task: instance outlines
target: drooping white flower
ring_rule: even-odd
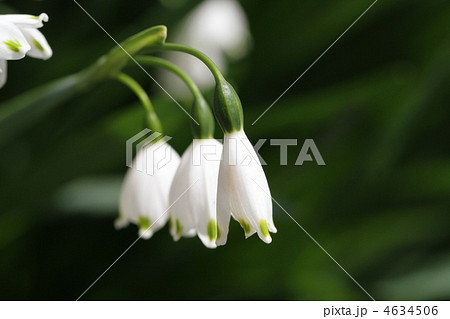
[[[45,60],[50,58],[53,53],[44,35],[37,29],[43,26],[43,22],[48,22],[48,15],[44,13],[38,16],[20,14],[0,15],[0,88],[3,87],[7,79],[7,60],[16,60],[21,59],[26,55],[36,58]]]
[[[207,139],[195,139],[183,154],[181,159],[181,163],[174,178],[170,193],[170,202],[174,203],[171,209],[171,225],[170,230],[171,234],[176,241],[183,237],[193,237],[196,233],[206,247],[215,249],[217,234],[216,205],[217,187],[220,159],[222,152],[222,144],[213,138]]]
[[[272,215],[272,203],[270,191],[266,177],[257,155],[252,145],[243,130],[230,133],[225,133],[224,137],[223,156],[220,166],[217,196],[217,210],[218,232],[220,235],[216,241],[217,245],[224,245],[227,239],[230,217],[231,216],[241,224],[247,238],[256,232],[260,238],[266,243],[270,243],[272,239],[269,232],[276,233],[277,231],[274,225]]]
[[[169,201],[169,193],[172,181],[180,162],[180,158],[176,151],[165,141],[161,140],[142,148],[136,155],[132,167],[128,169],[123,184],[119,202],[119,206],[120,214],[115,223],[115,227],[119,229],[124,227],[131,223],[138,225],[139,229],[139,235],[146,239],[150,238],[154,233],[165,225],[168,219]]]
[[[248,20],[244,10],[237,0],[209,0],[202,2],[192,10],[180,24],[175,31],[174,40],[175,43],[181,43],[195,48],[203,52],[224,72],[226,72],[228,60],[237,60],[242,58],[248,53],[251,46],[251,37]],[[196,59],[188,55],[184,55],[168,53],[166,56],[185,71],[198,85],[202,89],[210,88],[213,84],[213,79],[207,68],[200,62]],[[163,74],[163,84],[170,88],[175,92],[186,92],[181,82],[174,79],[172,75],[168,74]]]

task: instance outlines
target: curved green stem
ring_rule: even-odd
[[[152,104],[147,94],[144,89],[140,86],[140,84],[131,77],[124,73],[119,73],[116,78],[117,80],[125,85],[133,91],[139,99],[146,110],[148,112],[154,112],[154,109]]]
[[[193,94],[195,98],[199,98],[203,96],[200,90],[193,80],[182,70],[174,64],[168,61],[161,58],[150,56],[137,56],[135,58],[137,62],[144,65],[160,67],[165,69],[173,73],[179,77],[186,85]]]
[[[227,82],[220,71],[211,59],[201,52],[195,49],[183,45],[170,43],[162,43],[160,44],[151,45],[147,47],[150,51],[175,51],[189,54],[201,60],[209,69],[213,75],[216,83],[214,103],[214,113],[223,131],[229,133],[242,130],[243,128],[243,114],[241,102],[236,92],[230,83]]]
[[[147,123],[150,129],[158,132],[162,132],[162,127],[159,119],[157,116],[149,97],[145,91],[140,84],[131,77],[124,73],[119,73],[116,77],[117,80],[125,85],[133,91],[139,99],[144,107],[146,111],[147,115]]]
[[[184,71],[174,64],[163,59],[151,56],[137,56],[135,61],[147,65],[161,67],[170,71],[177,75],[187,86],[194,96],[194,100],[191,109],[191,115],[199,125],[191,125],[192,131],[195,138],[213,138],[215,126],[211,109],[206,101],[197,85],[195,83]]]
[[[210,58],[200,51],[197,50],[190,47],[178,44],[170,43],[164,43],[156,45],[151,45],[147,48],[150,50],[163,51],[172,51],[183,52],[194,56],[203,62],[210,70],[215,78],[216,82],[220,82],[225,79],[222,74],[218,68]]]

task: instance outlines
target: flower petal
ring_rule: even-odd
[[[47,14],[43,13],[38,16],[29,15],[25,14],[14,14],[0,15],[0,20],[12,23],[19,27],[30,28],[39,28],[43,26],[43,22],[48,22],[49,18]]]
[[[229,176],[230,170],[227,159],[225,158],[229,158],[229,150],[230,148],[227,140],[224,138],[223,156],[222,160],[220,164],[218,181],[217,196],[216,208],[217,214],[217,238],[216,242],[217,246],[225,245],[227,241],[227,237],[229,229],[229,225],[231,214],[230,206],[229,189],[230,188],[229,181]]]
[[[119,202],[119,207],[120,215],[118,219],[115,223],[115,227],[119,229],[124,227],[131,223],[137,224],[139,218],[140,212],[138,203],[140,195],[141,181],[142,176],[138,173],[141,173],[135,169],[133,164],[133,167],[128,169],[126,174],[124,180],[121,191]]]
[[[0,89],[4,86],[7,80],[7,61],[5,60],[0,59]]]
[[[114,222],[114,226],[116,230],[119,230],[128,226],[129,225],[129,221],[126,219],[119,216]]]
[[[141,195],[139,199],[139,205],[141,221],[140,225],[141,229],[151,227],[150,231],[146,234],[151,234],[164,226],[169,218],[169,193],[172,182],[180,162],[180,158],[176,151],[167,143],[161,140],[146,147],[142,150],[140,158],[137,158],[137,162],[142,161],[146,162],[146,169],[139,173],[147,176],[143,180],[140,191]],[[151,174],[149,174],[149,168],[151,168]],[[144,217],[149,220],[142,219]]]
[[[22,32],[31,47],[30,51],[27,52],[27,55],[36,58],[46,60],[50,58],[53,54],[53,52],[47,41],[45,37],[39,30],[32,28],[22,28]]]
[[[189,191],[191,190],[190,170],[192,155],[192,145],[182,154],[181,162],[174,177],[169,196],[169,201],[172,206],[170,209],[170,232],[174,240],[177,241],[182,237],[191,237],[195,235],[195,224],[190,205]]]
[[[216,207],[217,189],[220,161],[223,145],[215,139],[199,139],[193,141],[193,155],[191,167],[191,172],[192,178],[198,178],[198,182],[193,186],[190,192],[190,203],[196,225],[197,234],[205,246],[209,248],[215,248],[218,233],[217,226]]]
[[[17,60],[23,58],[25,55],[31,48],[27,41],[20,30],[13,24],[6,22],[0,20],[0,59],[5,60]]]
[[[216,245],[218,246],[225,245],[227,241],[227,237],[229,230],[229,225],[231,214],[229,206],[229,200],[227,192],[227,188],[223,182],[219,182],[218,186],[217,197],[217,234]],[[222,178],[221,174],[222,168],[219,173],[219,180],[223,179]]]

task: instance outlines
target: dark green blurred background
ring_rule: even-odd
[[[251,140],[278,138],[314,139],[327,165],[323,167],[309,161],[301,166],[293,165],[301,146],[289,147],[288,166],[279,166],[279,149],[266,143],[259,152],[268,164],[265,168],[273,196],[376,299],[450,299],[450,132],[450,2],[445,0],[381,0],[253,127],[253,121],[371,4],[371,0],[338,0],[266,1],[246,0],[241,3],[248,17],[253,41],[252,51],[243,59],[231,65],[228,77],[238,90],[244,106],[246,132]],[[141,108],[131,92],[117,83],[109,81],[54,108],[34,122],[17,126],[14,136],[4,131],[0,148],[0,299],[76,299],[136,238],[135,226],[118,232],[113,229],[118,189],[125,170],[125,141],[143,128]],[[323,253],[280,208],[274,205],[274,218],[278,231],[270,245],[265,245],[255,235],[246,241],[237,223],[233,221],[227,245],[215,250],[206,250],[198,239],[184,239],[175,244],[165,228],[148,241],[139,241],[82,299],[188,300],[235,299],[365,300],[369,299],[327,255]],[[14,0],[0,2],[0,12],[48,13],[51,19],[42,29],[54,51],[54,58],[45,62],[29,58],[9,63],[9,81],[0,92],[0,103],[37,86],[85,68],[115,45],[71,0],[47,1]],[[121,40],[149,26],[163,24],[168,26],[170,41],[172,28],[200,1],[167,0],[163,1],[133,0],[79,1],[116,39]],[[144,73],[131,66],[128,71],[149,89],[175,149],[181,154],[190,142],[188,119]]]

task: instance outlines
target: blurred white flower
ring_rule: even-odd
[[[271,243],[271,238],[269,232],[276,233],[277,231],[274,225],[272,215],[272,202],[268,183],[258,157],[252,145],[243,130],[224,134],[223,157],[220,166],[217,195],[217,210],[218,232],[217,245],[223,245],[226,243],[230,219],[230,215],[239,222],[244,230],[246,238],[252,235],[256,232],[260,238],[266,243]]]
[[[37,29],[43,26],[43,22],[47,22],[48,18],[47,14],[43,13],[39,16],[19,14],[0,15],[0,88],[3,87],[7,79],[7,60],[16,60],[21,59],[26,55],[36,58],[45,60],[51,57],[53,53],[44,35]]]
[[[170,193],[170,202],[174,203],[171,209],[170,215],[171,221],[170,232],[176,242],[181,237],[193,237],[196,233],[206,247],[215,249],[217,234],[216,207],[217,188],[220,160],[222,149],[222,144],[213,138],[208,139],[198,139],[194,140],[181,157],[181,163],[174,178]],[[181,195],[189,188],[189,189],[182,197]],[[180,198],[179,200],[175,202],[176,198]]]
[[[176,151],[165,141],[161,140],[142,148],[136,155],[132,167],[128,169],[123,184],[119,201],[119,206],[120,214],[115,223],[115,227],[119,229],[124,227],[131,223],[138,225],[139,229],[139,235],[146,239],[150,238],[154,233],[165,225],[168,219],[169,199],[169,193],[172,181],[180,162],[180,158]]]
[[[201,51],[211,58],[223,73],[226,73],[227,65],[227,59],[239,59],[246,55],[249,50],[251,42],[251,37],[247,18],[244,11],[240,5],[236,0],[208,0],[200,3],[197,7],[192,10],[180,24],[173,39],[173,42],[187,45],[195,48]],[[214,83],[213,78],[208,70],[202,63],[192,56],[184,54],[168,53],[167,58],[175,63],[188,73],[197,84],[203,89],[211,87]],[[164,73],[163,79],[163,83],[174,92],[186,92],[181,82],[175,79],[172,74]]]

